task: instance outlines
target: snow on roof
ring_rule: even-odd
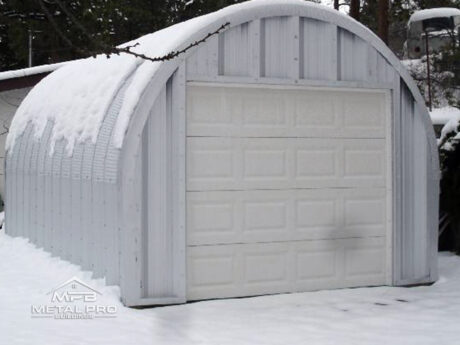
[[[52,154],[55,142],[62,139],[67,139],[66,153],[72,154],[75,144],[89,140],[95,143],[101,125],[107,110],[119,89],[127,80],[129,84],[124,94],[123,102],[115,125],[112,142],[116,148],[121,148],[131,115],[136,107],[144,89],[162,64],[162,62],[154,62],[124,54],[108,57],[104,55],[71,62],[46,77],[34,87],[19,107],[11,125],[6,143],[6,150],[11,151],[18,136],[22,134],[29,122],[33,125],[35,137],[40,138],[49,120],[54,123],[50,140],[50,154]],[[338,12],[325,6],[299,0],[254,0],[227,7],[221,10],[174,25],[124,44],[123,46],[136,44],[132,51],[152,57],[162,56],[187,43],[194,33],[236,12],[269,5],[279,6],[296,5],[321,7],[325,11]]]
[[[444,125],[448,123],[451,119],[455,119],[453,120],[458,121],[460,120],[460,109],[448,106],[449,107],[446,107],[434,109],[430,112],[430,116],[433,124],[436,125]]]
[[[22,69],[0,72],[0,81],[3,80],[25,77],[38,74],[52,72],[65,65],[66,61],[61,63],[50,64],[37,66]]]
[[[445,7],[441,7],[439,8],[434,8],[421,10],[414,12],[411,16],[409,20],[409,23],[433,18],[443,17],[460,16],[460,9],[454,8]]]

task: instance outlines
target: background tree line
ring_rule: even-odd
[[[29,54],[29,39],[32,35],[33,64],[38,65],[70,60],[88,56],[92,52],[100,50],[100,43],[109,46],[115,46],[181,21],[200,15],[215,11],[223,7],[242,1],[239,0],[102,0],[0,0],[0,71],[27,67]],[[61,34],[65,35],[69,40],[63,39]]]
[[[29,55],[29,39],[32,38],[33,65],[59,62],[89,56],[90,52],[100,50],[99,42],[109,46],[114,46],[170,25],[193,17],[211,12],[244,0],[0,0],[0,71],[27,67]],[[379,35],[398,56],[402,56],[402,48],[405,38],[407,21],[414,10],[442,6],[460,7],[460,0],[334,0],[334,7],[340,7]],[[61,35],[55,30],[57,25]],[[321,0],[309,0],[317,3]],[[62,34],[69,39],[63,39]],[[50,23],[51,16],[54,23]]]

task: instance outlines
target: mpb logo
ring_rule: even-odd
[[[98,304],[97,301],[98,296],[102,295],[101,293],[75,277],[73,277],[47,293],[47,295],[51,295],[51,303],[46,305],[31,305],[31,317],[36,318],[74,319],[112,318],[116,317],[117,310],[117,306],[111,305]]]
[[[90,302],[96,302],[97,296],[102,294],[77,278],[74,277],[69,280],[65,282],[48,293],[48,294],[52,294],[51,302],[65,302],[69,303],[77,301]]]

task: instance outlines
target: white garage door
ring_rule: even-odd
[[[332,288],[385,284],[387,276],[387,230],[391,227],[387,197],[391,191],[388,162],[386,93],[368,92],[245,87],[211,86],[193,84],[188,86],[187,119],[187,296],[189,300]]]

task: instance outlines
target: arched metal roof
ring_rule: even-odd
[[[141,61],[130,56],[116,56],[106,59],[102,56],[95,59],[90,58],[72,63],[44,79],[28,96],[19,109],[11,128],[7,143],[7,150],[13,145],[16,138],[23,133],[28,123],[36,121],[35,126],[39,137],[44,132],[44,119],[34,118],[34,113],[44,112],[54,124],[52,131],[53,140],[67,139],[70,146],[70,154],[76,142],[91,139],[95,142],[100,127],[110,107],[122,87],[124,88],[121,107],[114,125],[112,142],[116,148],[121,148],[125,137],[135,136],[139,134],[146,120],[146,112],[142,111],[141,104],[152,102],[173,72],[192,52],[188,52],[171,61],[154,63]],[[438,171],[437,149],[435,137],[425,103],[416,85],[405,68],[390,50],[372,31],[348,16],[322,5],[300,0],[254,0],[228,7],[216,12],[184,22],[143,37],[130,43],[140,42],[140,51],[150,56],[160,56],[170,51],[176,51],[214,31],[225,23],[230,23],[229,28],[257,19],[274,16],[297,16],[310,18],[334,24],[349,31],[369,43],[394,67],[411,92],[419,108],[429,140],[434,170]],[[84,115],[68,113],[73,110],[90,113],[87,122],[95,121],[95,127],[85,135],[85,131],[66,119]],[[96,93],[95,89],[106,80],[110,80],[112,87],[100,98],[91,99],[92,94]],[[90,76],[98,70],[103,70],[100,74],[104,80]],[[62,113],[65,121],[59,121],[55,113]],[[70,97],[71,92],[77,96],[83,92],[83,97]],[[54,94],[57,92],[68,94],[69,97]],[[70,130],[76,132],[71,135],[65,135]],[[154,91],[146,92],[147,88]]]

